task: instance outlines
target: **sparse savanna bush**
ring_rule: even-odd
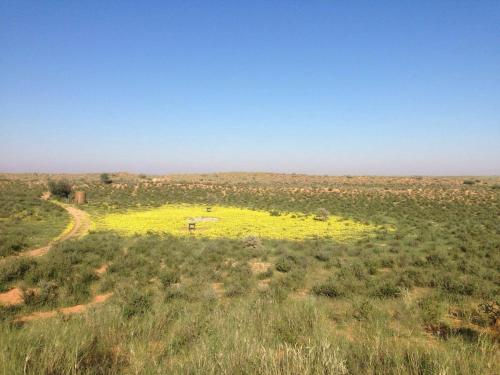
[[[0,287],[3,292],[18,285],[24,292],[24,305],[0,307],[0,373],[61,374],[172,373],[421,374],[498,374],[498,278],[499,260],[498,191],[487,184],[462,185],[462,180],[412,179],[411,185],[401,180],[363,180],[353,177],[308,186],[305,182],[274,185],[249,181],[235,184],[176,182],[155,185],[151,180],[142,181],[139,189],[113,175],[114,184],[101,184],[97,179],[88,182],[89,211],[93,218],[175,204],[207,205],[207,191],[214,197],[213,211],[199,216],[216,216],[217,206],[253,208],[265,213],[266,220],[310,220],[320,225],[326,222],[311,219],[322,206],[347,225],[352,220],[377,227],[374,237],[362,235],[345,242],[326,237],[291,239],[258,237],[249,241],[247,233],[233,237],[180,236],[158,230],[125,235],[97,228],[81,239],[57,244],[41,259],[11,258],[0,261]],[[92,307],[83,315],[61,315],[20,325],[15,319],[26,314],[91,302],[96,293],[114,293],[106,302]],[[8,189],[2,186],[0,191],[21,208],[41,194],[44,185],[27,197],[14,192],[26,187],[15,183]],[[270,211],[280,212],[280,216],[270,216]],[[96,271],[106,264],[105,273]]]
[[[347,294],[347,292],[344,286],[334,278],[331,278],[321,283],[314,286],[312,290],[316,295],[320,296],[331,297],[329,298],[341,297]]]
[[[277,271],[285,273],[291,271],[294,265],[294,263],[290,258],[281,256],[276,263],[276,269]]]

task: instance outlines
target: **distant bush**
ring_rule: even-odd
[[[16,258],[11,260],[7,261],[0,265],[0,286],[4,283],[10,282],[10,281],[22,278],[30,269],[36,263],[33,259]]]
[[[438,265],[442,265],[444,264],[446,260],[446,256],[442,254],[435,252],[433,252],[428,255],[425,258],[428,263],[436,266]]]
[[[470,296],[474,294],[477,288],[475,284],[471,280],[465,279],[457,279],[455,276],[447,275],[442,278],[440,285],[441,289],[449,293],[467,296]]]
[[[475,181],[471,180],[464,180],[463,183],[465,185],[474,185],[475,183]]]
[[[31,289],[23,290],[23,299],[26,305],[37,306],[51,305],[57,300],[58,296],[58,284],[52,281],[43,281],[39,283],[39,290]]]
[[[314,256],[317,260],[324,262],[328,261],[331,257],[331,253],[326,250],[320,250],[315,253]]]
[[[180,274],[178,271],[174,270],[164,270],[160,275],[160,280],[161,282],[164,287],[168,287],[173,284],[180,282]]]
[[[378,297],[381,298],[395,298],[400,296],[401,292],[400,288],[393,283],[391,282],[384,282],[383,284],[376,288],[374,295]]]
[[[293,265],[292,261],[289,259],[285,257],[282,257],[277,261],[275,266],[277,271],[285,273],[288,272],[292,269]]]
[[[370,300],[364,299],[359,302],[354,304],[354,308],[353,317],[357,320],[361,321],[365,321],[369,320],[373,313],[375,309],[373,304]]]
[[[108,173],[103,173],[100,175],[100,179],[101,183],[106,184],[111,184],[113,182]]]
[[[72,188],[70,183],[66,180],[62,180],[54,181],[52,180],[48,182],[48,187],[51,194],[58,197],[64,198],[68,198],[72,191]]]
[[[255,236],[247,236],[243,241],[245,247],[247,248],[251,248],[255,249],[261,247],[262,245],[260,238]]]
[[[165,292],[164,297],[166,301],[170,302],[175,300],[194,301],[199,298],[200,292],[200,288],[196,286],[192,286],[178,285],[173,284],[173,285],[166,289]]]
[[[339,297],[345,295],[345,291],[343,287],[333,279],[330,279],[325,282],[318,285],[315,285],[312,289],[313,293],[319,296],[324,296],[332,298],[335,297]]]
[[[327,209],[323,208],[319,208],[316,212],[314,220],[324,221],[327,221],[330,215],[329,211]]]

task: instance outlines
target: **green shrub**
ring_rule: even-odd
[[[244,238],[243,243],[246,248],[256,249],[262,247],[262,243],[259,237],[255,236],[246,236],[248,237]]]
[[[176,270],[168,269],[166,269],[161,272],[159,277],[162,284],[165,288],[166,288],[173,284],[180,282],[180,272]]]
[[[324,208],[320,208],[316,211],[314,219],[316,220],[323,221],[328,221],[330,214],[328,210]]]
[[[0,289],[2,288],[3,284],[15,280],[20,279],[36,264],[34,260],[25,258],[17,258],[0,263]]]
[[[447,258],[444,254],[436,253],[438,252],[434,252],[426,256],[426,261],[430,264],[437,266],[443,265],[445,262]]]
[[[340,297],[345,295],[345,289],[338,282],[333,279],[330,279],[325,282],[318,285],[315,285],[312,289],[313,293],[319,296],[324,296],[332,298],[335,297]]]
[[[171,285],[170,287],[166,288],[165,293],[165,299],[167,302],[178,299],[183,300],[188,300],[192,299],[192,297],[186,287],[182,285],[179,286],[175,285]]]
[[[477,286],[473,281],[469,279],[459,278],[449,275],[445,275],[440,281],[440,285],[441,289],[449,293],[454,294],[466,296],[470,296],[474,295],[475,291],[477,290]]]
[[[373,313],[375,309],[373,304],[370,300],[364,299],[356,303],[355,303],[353,307],[354,307],[353,317],[358,320],[361,321],[365,321],[369,320]]]
[[[324,262],[328,261],[331,257],[331,253],[329,251],[325,250],[320,250],[315,253],[314,256],[317,260]]]
[[[280,272],[285,273],[289,272],[292,268],[293,267],[293,263],[289,258],[285,257],[282,257],[278,259],[275,266],[276,270]]]
[[[66,180],[62,179],[62,180],[55,181],[51,180],[48,183],[48,187],[51,194],[58,197],[63,198],[68,198],[72,191],[72,188],[70,183]]]
[[[382,298],[395,298],[400,296],[401,295],[401,291],[399,287],[398,287],[392,282],[387,281],[383,283],[375,289],[374,295],[377,297]]]
[[[108,173],[103,173],[100,175],[100,179],[101,183],[106,184],[111,184],[113,182]]]
[[[57,283],[49,281],[43,281],[38,284],[38,289],[27,289],[23,290],[23,298],[26,305],[35,306],[52,306],[57,301],[59,294],[59,287]]]

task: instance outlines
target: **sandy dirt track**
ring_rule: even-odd
[[[17,257],[37,257],[45,255],[51,248],[55,244],[66,240],[79,237],[87,233],[91,225],[90,217],[86,212],[70,205],[57,202],[54,204],[57,204],[64,208],[71,216],[73,221],[73,226],[69,232],[63,234],[52,242],[45,246],[30,250],[25,251],[18,254],[0,259],[0,262]]]

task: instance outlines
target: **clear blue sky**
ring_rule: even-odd
[[[228,171],[269,171],[332,174],[435,174],[439,175],[500,174],[500,1],[185,1],[5,1],[0,1],[0,171],[78,172],[89,171],[126,171],[152,173]]]

